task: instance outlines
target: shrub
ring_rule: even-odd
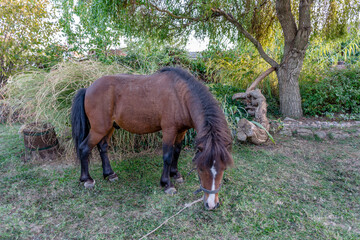
[[[237,124],[241,118],[247,118],[249,117],[244,107],[246,107],[241,102],[241,101],[236,100],[232,100],[232,96],[236,93],[240,92],[244,92],[245,90],[232,86],[228,85],[224,85],[219,83],[211,83],[213,84],[208,84],[210,91],[219,102],[220,103],[225,115],[228,122],[229,126],[232,130],[236,129]]]
[[[140,73],[147,74],[153,73],[162,67],[167,66],[180,66],[187,69],[191,69],[192,64],[187,52],[185,50],[172,47],[161,47],[153,46],[149,47],[138,45],[130,45],[127,50],[127,56],[114,56],[112,60],[123,65],[129,66],[131,68]]]
[[[360,69],[356,68],[352,69],[339,71],[335,70],[324,73],[322,76],[320,74],[317,78],[303,79],[300,85],[303,102],[303,109],[305,114],[314,115],[323,115],[326,113],[353,113],[355,114],[360,113]]]

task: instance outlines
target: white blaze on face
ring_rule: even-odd
[[[212,209],[216,206],[215,199],[215,194],[209,194],[209,196],[207,200],[208,205],[210,209]],[[213,176],[212,187],[211,189],[212,191],[215,190],[215,180],[217,172],[215,168],[215,159],[212,167],[211,169],[210,169]]]

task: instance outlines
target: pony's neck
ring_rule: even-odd
[[[191,118],[192,118],[193,126],[197,133],[197,135],[202,135],[204,129],[206,118],[203,107],[201,104],[202,103],[197,102],[196,104],[192,104],[192,105],[193,106],[189,107]]]

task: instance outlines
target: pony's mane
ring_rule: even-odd
[[[224,114],[217,101],[210,92],[206,86],[199,81],[192,75],[188,72],[180,68],[168,67],[160,69],[160,73],[169,72],[174,74],[178,77],[177,80],[185,81],[194,99],[199,105],[201,109],[201,113],[204,115],[204,121],[202,131],[197,133],[196,140],[196,145],[199,150],[194,160],[195,164],[199,166],[200,165],[211,167],[213,163],[214,159],[221,159],[225,166],[233,164],[233,161],[230,153],[231,149],[232,139]]]

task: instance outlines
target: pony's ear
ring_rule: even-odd
[[[229,151],[225,151],[225,155],[223,157],[223,161],[228,168],[228,166],[230,167],[234,165],[234,161],[232,155]]]
[[[196,151],[197,152],[202,152],[204,148],[203,145],[204,144],[199,144],[198,146],[197,144]]]
[[[196,147],[196,151],[192,161],[193,161],[194,164],[197,160],[201,152],[202,153],[203,152],[203,148],[202,145],[199,145]]]
[[[196,162],[199,156],[200,151],[197,151],[194,156],[192,160],[193,163],[197,163]]]

